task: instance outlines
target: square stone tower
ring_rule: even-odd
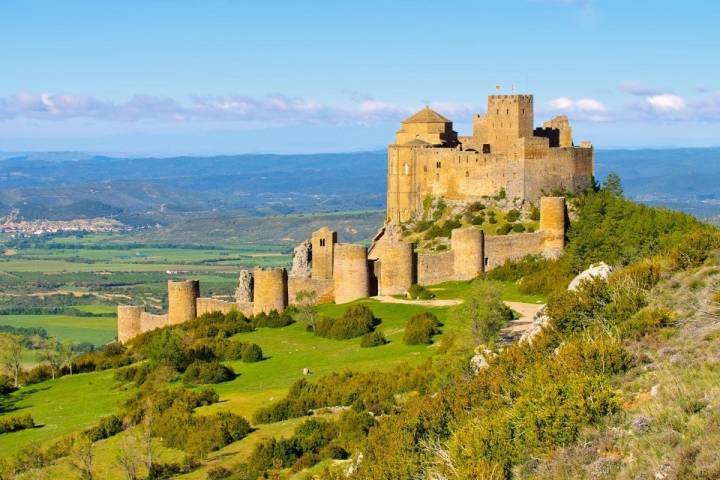
[[[333,263],[335,247],[337,243],[337,232],[331,230],[326,227],[323,227],[312,233],[311,241],[312,247],[312,279],[333,279]]]

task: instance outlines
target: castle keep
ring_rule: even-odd
[[[564,251],[567,220],[565,197],[544,195],[551,190],[579,191],[591,186],[594,169],[593,148],[589,141],[574,147],[568,119],[563,116],[552,119],[539,128],[533,129],[533,100],[531,95],[498,95],[488,97],[488,114],[474,116],[472,136],[458,136],[449,120],[427,108],[403,121],[394,143],[388,147],[387,220],[369,246],[339,243],[337,233],[325,227],[313,232],[310,238],[295,248],[292,268],[241,270],[234,301],[201,297],[199,282],[190,280],[168,282],[168,313],[163,315],[147,313],[142,306],[118,305],[118,340],[123,343],[146,331],[191,320],[206,313],[236,310],[248,316],[282,310],[298,301],[298,292],[312,292],[316,303],[345,303],[372,296],[405,294],[412,284],[429,285],[455,280],[470,280],[510,259],[517,259],[533,254],[555,259]],[[402,224],[425,216],[428,199],[439,198],[464,205],[498,195],[515,201],[539,206],[539,229],[535,232],[487,236],[481,228],[470,226],[452,229],[448,247],[445,251],[420,251],[404,237]]]
[[[493,95],[488,97],[487,114],[473,117],[472,136],[458,136],[450,120],[426,107],[402,122],[394,143],[388,146],[387,220],[395,222],[406,222],[422,212],[424,199],[428,197],[443,198],[453,201],[473,202],[489,196],[496,196],[503,190],[508,197],[537,202],[544,192],[561,189],[572,193],[591,187],[593,173],[594,153],[590,142],[583,141],[579,147],[574,146],[568,118],[561,115],[547,122],[540,128],[534,128],[533,95]]]

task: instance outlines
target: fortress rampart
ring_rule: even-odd
[[[118,306],[118,339],[123,343],[140,333],[170,325],[176,325],[213,311],[228,312],[235,309],[247,316],[273,310],[282,311],[288,304],[296,303],[299,291],[313,292],[316,303],[346,303],[376,294],[393,295],[405,293],[413,283],[428,285],[455,280],[470,280],[510,259],[518,259],[531,254],[554,258],[562,254],[565,247],[567,212],[564,197],[546,197],[544,192],[560,189],[575,192],[591,187],[594,170],[594,149],[588,140],[575,147],[569,119],[560,115],[534,128],[533,95],[493,95],[488,97],[487,113],[473,116],[472,136],[458,136],[450,120],[426,107],[402,122],[393,144],[388,147],[386,223],[369,246],[338,243],[337,233],[324,226],[295,248],[291,273],[282,268],[246,270],[240,272],[234,301],[200,297],[199,282],[192,280],[168,281],[168,313],[163,315],[148,314],[140,306]],[[458,203],[481,201],[502,194],[508,198],[540,204],[540,228],[538,232],[503,235],[485,235],[479,227],[458,228],[451,232],[450,249],[439,253],[416,252],[414,246],[403,239],[401,224],[417,218],[423,211],[427,198],[441,198]]]

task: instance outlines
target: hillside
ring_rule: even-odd
[[[717,351],[720,274],[720,233],[686,214],[638,205],[608,189],[575,198],[566,254],[554,261],[531,257],[508,263],[471,282],[457,282],[427,287],[434,300],[416,303],[385,303],[372,298],[349,305],[323,305],[313,312],[301,308],[284,315],[269,315],[246,319],[234,313],[216,315],[142,334],[125,349],[115,345],[74,358],[72,375],[66,365],[57,379],[51,379],[47,364],[21,373],[22,389],[12,392],[12,379],[3,378],[6,394],[0,406],[0,423],[18,430],[0,435],[4,471],[76,479],[90,471],[102,478],[126,478],[130,463],[141,478],[322,478],[394,479],[639,478],[717,478],[720,468],[715,454],[718,401]],[[548,302],[531,340],[516,341],[501,331],[514,316],[501,301]],[[614,266],[614,273],[567,288],[575,274],[600,260]],[[82,401],[84,409],[65,409]],[[150,460],[139,453],[151,449]]]

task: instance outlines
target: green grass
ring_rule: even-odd
[[[428,287],[429,290],[434,294],[437,299],[454,299],[463,298],[469,291],[471,282],[467,281],[451,281]],[[527,294],[520,292],[516,283],[512,282],[494,282],[501,287],[501,298],[506,301],[529,303],[546,303],[547,299],[546,296],[539,294]]]
[[[113,340],[116,335],[116,317],[84,317],[60,315],[0,315],[0,324],[18,327],[40,327],[46,329],[50,336],[54,336],[63,341],[68,340],[74,343],[89,342],[100,346]]]
[[[10,434],[0,435],[0,457],[12,455],[31,442],[51,440],[85,428],[96,423],[101,417],[115,412],[120,404],[127,396],[127,391],[116,387],[112,370],[94,373],[78,374],[44,382],[26,387],[12,394],[3,404],[3,416],[30,413],[39,427]]]

